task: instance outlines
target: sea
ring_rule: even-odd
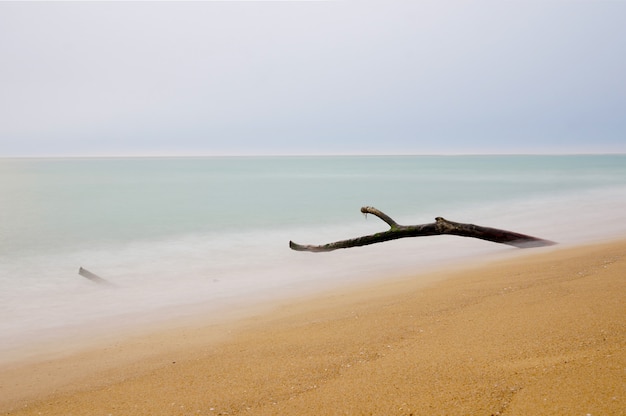
[[[429,270],[542,249],[521,249],[471,238],[451,236],[416,237],[324,253],[297,252],[289,249],[289,241],[305,244],[321,244],[388,230],[388,225],[374,216],[360,214],[361,206],[375,206],[401,224],[431,223],[438,215],[454,221],[510,230],[558,242],[556,247],[591,243],[626,237],[626,154],[606,155],[335,156],[115,158],[0,158],[0,356],[9,359],[33,346],[68,339],[78,334],[109,333],[121,327],[156,325],[200,313],[208,321],[217,321],[254,305],[275,305],[304,296],[331,292],[342,287],[405,275],[416,279]],[[105,280],[105,285],[86,278],[78,273],[81,267]]]

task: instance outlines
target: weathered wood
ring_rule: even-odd
[[[111,283],[106,280],[87,270],[81,267],[80,266],[78,274],[94,282],[95,283],[105,285],[112,285]]]
[[[434,223],[415,225],[399,225],[390,217],[375,207],[361,207],[361,213],[375,215],[391,227],[388,231],[341,241],[320,245],[302,245],[289,241],[290,248],[297,251],[326,252],[338,249],[355,247],[373,244],[402,238],[439,235],[453,235],[476,238],[498,243],[505,244],[521,248],[539,247],[557,244],[551,241],[527,235],[505,230],[469,224],[459,223],[447,220],[441,217],[437,217]]]

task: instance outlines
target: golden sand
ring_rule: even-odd
[[[211,326],[185,325],[140,337],[119,339],[104,346],[41,362],[31,362],[0,369],[0,413],[22,415],[412,415],[626,415],[626,241],[584,247],[529,251],[519,257],[437,274],[426,287],[423,278],[399,278],[298,302],[242,322]]]

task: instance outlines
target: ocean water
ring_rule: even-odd
[[[626,155],[582,155],[578,156],[388,156],[30,159],[0,159],[0,357],[38,342],[62,337],[70,331],[109,331],[113,326],[139,324],[174,318],[199,310],[215,320],[248,304],[277,302],[297,295],[310,294],[395,273],[419,272],[430,268],[522,251],[480,240],[449,236],[414,238],[326,253],[306,253],[289,250],[288,242],[318,244],[387,230],[387,225],[373,216],[364,217],[359,210],[364,205],[376,206],[402,224],[432,223],[436,216],[534,235],[566,246],[626,236]],[[105,287],[77,275],[81,266],[112,283]]]

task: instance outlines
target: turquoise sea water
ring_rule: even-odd
[[[373,246],[320,254],[289,251],[288,242],[322,243],[385,230],[387,225],[370,215],[365,220],[359,210],[362,205],[376,206],[401,223],[413,224],[431,222],[437,216],[530,234],[569,245],[626,235],[626,155],[583,155],[579,156],[466,156],[274,157],[46,159],[0,159],[0,348],[15,348],[34,339],[53,336],[62,329],[106,325],[123,317],[126,322],[151,319],[199,304],[216,315],[245,301],[270,301],[298,293],[310,293],[394,272],[410,271],[516,250],[505,246],[459,237],[434,237],[397,241]],[[115,284],[103,297],[102,288],[76,274],[81,265]]]

